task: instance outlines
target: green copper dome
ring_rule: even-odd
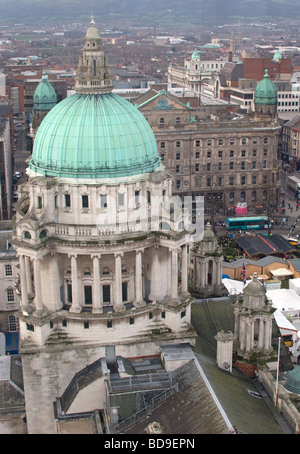
[[[284,385],[285,388],[291,392],[295,393],[300,394],[300,366],[296,365],[293,370],[288,371],[286,374],[286,382]]]
[[[191,58],[194,59],[200,59],[200,55],[197,49],[195,49],[193,53]]]
[[[277,61],[281,59],[282,59],[282,55],[279,51],[279,48],[274,55],[273,57],[273,61]]]
[[[265,70],[265,74],[263,79],[258,83],[256,87],[254,101],[256,105],[276,105],[277,103],[277,90],[275,85],[270,79],[268,75],[268,70]]]
[[[32,156],[29,166],[31,173],[47,176],[54,176],[66,178],[82,178],[89,179],[123,177],[141,174],[153,171],[160,166],[160,159],[157,149],[157,144],[153,131],[145,118],[136,107],[126,100],[112,93],[96,94],[80,94],[76,93],[57,104],[47,115],[40,125],[35,138]]]
[[[42,81],[38,85],[34,93],[33,98],[33,109],[41,111],[50,111],[57,103],[57,96],[55,91],[52,85],[47,81],[47,76],[43,75]]]

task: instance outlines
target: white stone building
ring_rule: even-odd
[[[53,404],[58,396],[62,395],[77,372],[102,358],[109,364],[115,363],[117,356],[132,357],[159,355],[161,343],[193,342],[195,334],[191,327],[191,301],[187,285],[189,235],[181,218],[181,210],[170,209],[172,178],[161,164],[154,135],[147,121],[134,105],[113,93],[110,74],[101,39],[93,20],[84,40],[83,55],[79,60],[77,75],[76,93],[54,106],[42,122],[37,132],[28,171],[29,180],[21,186],[17,207],[14,240],[19,258],[21,283],[20,326],[20,351],[22,358],[28,428],[29,433],[56,433]]]

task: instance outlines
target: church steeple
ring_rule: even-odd
[[[75,90],[79,94],[97,94],[110,93],[113,88],[111,76],[107,57],[105,56],[101,37],[98,30],[95,26],[94,18],[92,15],[91,21],[84,40],[84,44],[81,57],[79,57],[79,62],[77,70]]]

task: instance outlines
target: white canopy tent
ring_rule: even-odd
[[[300,294],[300,278],[296,278],[294,279],[290,279],[289,282],[289,288],[295,290],[295,291],[299,296]]]
[[[282,336],[286,336],[291,335],[293,336],[293,342],[296,340],[298,331],[294,326],[285,316],[278,308],[274,313],[274,317],[276,321],[278,327]]]
[[[272,305],[286,315],[295,316],[300,316],[300,297],[294,290],[290,289],[276,289],[274,290],[270,290],[266,292],[267,298],[272,301]]]
[[[243,291],[243,290],[248,283],[252,281],[250,280],[248,280],[244,286],[244,283],[241,281],[234,280],[227,278],[223,278],[222,281],[223,284],[226,288],[230,295],[237,295],[244,292]]]

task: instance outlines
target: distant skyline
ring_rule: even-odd
[[[212,0],[208,2],[204,0],[155,0],[113,0],[71,0],[0,0],[0,25],[19,23],[37,25],[61,23],[84,22],[93,14],[97,18],[106,23],[119,25],[146,26],[180,26],[185,27],[201,25],[218,24],[247,20],[255,20],[259,22],[276,21],[291,19],[300,19],[300,0]]]

